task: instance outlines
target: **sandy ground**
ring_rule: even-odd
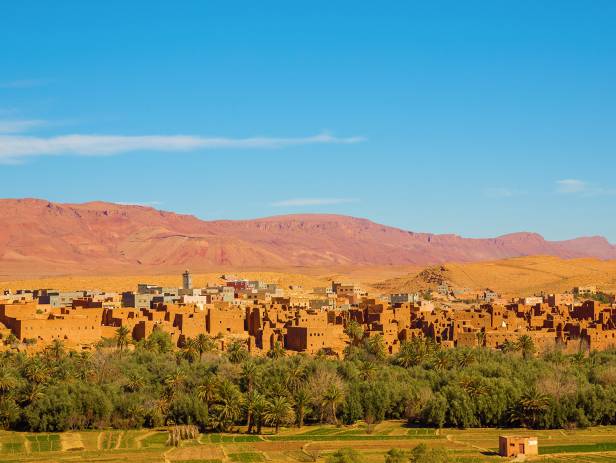
[[[534,256],[476,263],[455,263],[445,264],[447,278],[454,287],[476,290],[490,288],[508,296],[527,295],[542,292],[562,292],[579,285],[596,285],[599,289],[610,292],[616,292],[616,260],[604,261],[593,259],[564,259],[542,256]],[[328,285],[333,281],[356,282],[372,293],[416,291],[421,288],[416,277],[423,267],[407,266],[373,267],[319,268],[295,268],[267,271],[223,271],[193,274],[194,287],[204,286],[208,283],[220,283],[222,274],[232,274],[238,277],[276,283],[285,288],[295,285],[308,289]],[[133,275],[89,275],[39,276],[28,278],[0,277],[0,289],[37,288],[50,288],[63,290],[78,289],[97,289],[109,291],[119,291],[134,290],[138,283],[148,283],[166,286],[181,286],[181,274],[157,273]]]

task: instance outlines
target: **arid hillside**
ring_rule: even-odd
[[[336,215],[293,215],[241,221],[203,221],[191,216],[159,211],[151,208],[98,202],[79,204],[60,204],[34,199],[0,200],[0,277],[70,274],[131,274],[175,272],[187,267],[195,271],[217,271],[225,269],[268,270],[309,267],[389,266],[426,265],[448,262],[473,262],[532,255],[549,255],[564,258],[591,257],[602,259],[616,259],[616,247],[600,237],[581,238],[567,241],[551,242],[534,233],[517,233],[490,239],[473,239],[450,235],[438,235],[412,232],[377,224],[368,220]]]
[[[445,281],[457,288],[467,288],[471,290],[490,288],[506,295],[529,295],[543,291],[550,292],[561,292],[583,285],[595,285],[602,290],[616,293],[616,260],[607,261],[594,259],[563,259],[547,256],[532,256],[485,262],[465,263],[451,263],[430,267],[419,272],[413,271],[400,276],[373,283],[374,287],[384,292],[395,292],[416,291],[435,288],[438,283]]]

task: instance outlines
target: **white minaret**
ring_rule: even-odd
[[[188,290],[192,289],[192,278],[190,273],[187,269],[183,274],[183,288],[184,290]]]

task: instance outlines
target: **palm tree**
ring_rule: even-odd
[[[449,369],[451,363],[448,351],[442,350],[438,350],[435,355],[434,360],[434,368],[438,371],[443,371]]]
[[[116,346],[121,353],[125,347],[129,344],[131,337],[130,332],[128,328],[124,326],[120,326],[115,332],[116,333],[115,338],[116,342]]]
[[[338,424],[337,417],[337,409],[339,405],[344,399],[344,395],[342,390],[337,384],[333,383],[328,386],[328,387],[323,395],[323,402],[324,408],[329,407],[333,420],[336,425]]]
[[[254,416],[264,409],[264,405],[263,407],[264,398],[259,392],[250,390],[246,395],[243,406],[246,414],[247,429],[247,433],[252,433],[252,431],[256,421],[257,421]]]
[[[577,352],[570,357],[570,361],[574,366],[581,367],[584,363],[586,359],[585,353],[583,352]]]
[[[501,351],[504,353],[511,353],[516,351],[517,349],[516,343],[508,339],[503,342],[503,343],[500,347]]]
[[[39,357],[34,357],[29,361],[24,368],[24,376],[28,381],[36,384],[40,384],[46,382],[49,378],[49,371],[47,367],[41,362]]]
[[[80,352],[77,356],[74,362],[77,371],[76,372],[77,377],[82,380],[85,380],[90,377],[95,373],[94,368],[92,354],[89,352]]]
[[[8,429],[11,423],[14,423],[19,417],[22,410],[16,402],[9,396],[0,398],[0,428],[4,429]]]
[[[475,362],[476,360],[476,356],[474,351],[466,349],[467,350],[460,351],[457,359],[458,365],[461,368],[465,368],[469,366]]]
[[[256,374],[257,370],[257,366],[255,362],[251,361],[248,361],[244,363],[243,362],[242,367],[241,378],[246,381],[246,389],[248,393],[253,392],[254,381]]]
[[[270,397],[279,397],[283,396],[289,398],[290,394],[288,389],[282,378],[273,378],[267,383],[268,395]]]
[[[217,405],[217,419],[219,429],[224,432],[228,430],[229,426],[233,424],[240,417],[242,408],[242,397],[240,391],[234,384],[227,380],[225,380],[220,384],[219,391],[219,402]]]
[[[385,359],[386,355],[386,348],[383,336],[380,334],[375,335],[377,336],[372,336],[368,338],[366,345],[366,349],[368,353],[375,357],[377,360],[381,360]]]
[[[516,344],[517,350],[522,352],[522,355],[525,360],[531,359],[535,352],[535,348],[534,343],[531,337],[527,335],[523,335],[518,338],[518,340]]]
[[[245,347],[245,343],[241,341],[234,341],[230,343],[227,349],[227,353],[229,360],[233,363],[238,364],[247,359],[249,354]]]
[[[267,356],[272,359],[276,360],[286,356],[286,352],[285,350],[279,341],[275,341],[273,348],[268,351]]]
[[[405,341],[401,343],[400,350],[395,359],[395,363],[403,367],[408,368],[419,365],[425,361],[430,356],[430,347],[427,342],[419,338],[413,338],[409,341]]]
[[[276,435],[279,431],[280,425],[294,421],[295,414],[291,404],[286,397],[275,397],[267,403],[265,410],[264,419],[266,423],[274,426]]]
[[[488,387],[479,379],[475,378],[464,377],[459,380],[460,387],[472,398],[475,399],[482,396],[485,396],[489,391]]]
[[[186,379],[186,376],[184,372],[178,369],[172,374],[167,376],[164,381],[166,391],[166,395],[171,399],[176,394],[183,385]]]
[[[169,401],[164,397],[153,402],[152,408],[156,414],[160,418],[163,423],[165,422],[169,409]]]
[[[512,413],[511,420],[524,426],[533,428],[537,426],[539,422],[539,418],[549,409],[550,403],[549,396],[540,392],[535,388],[531,388],[524,393],[521,397],[516,408]]]
[[[350,320],[347,324],[344,331],[349,338],[351,345],[355,346],[359,346],[362,340],[364,335],[364,331],[362,326],[355,320]]]
[[[291,392],[295,392],[299,390],[304,384],[306,379],[307,373],[305,365],[296,360],[295,359],[299,359],[299,357],[294,357],[294,361],[291,367],[286,373],[285,382],[286,386]]]
[[[50,355],[57,361],[58,361],[63,357],[65,353],[65,349],[64,344],[60,339],[54,339],[47,349]]]
[[[304,417],[309,411],[310,396],[305,388],[299,388],[294,395],[294,400],[296,415],[296,423],[298,428],[302,427],[304,423]]]
[[[199,354],[199,360],[201,361],[204,353],[213,351],[216,347],[214,340],[207,334],[201,333],[195,339],[195,347]]]
[[[136,373],[130,373],[127,377],[126,383],[124,385],[124,389],[129,392],[135,392],[140,390],[144,387],[145,383],[143,377]]]
[[[190,338],[189,341],[186,345],[181,352],[181,357],[187,360],[191,364],[195,362],[199,357],[198,347],[197,347],[195,342]]]
[[[360,374],[360,378],[364,381],[369,381],[373,379],[376,373],[377,369],[374,363],[369,361],[365,361],[360,364],[359,368]]]
[[[78,379],[73,370],[73,366],[72,362],[67,361],[62,358],[51,365],[50,369],[51,373],[55,380],[66,381],[74,381]],[[48,355],[52,355],[55,359],[56,354],[49,352]]]
[[[203,402],[209,415],[209,411],[212,404],[217,400],[218,394],[218,387],[219,385],[217,377],[213,374],[210,373],[204,377],[203,381],[197,388],[196,394],[198,399]]]
[[[31,383],[28,388],[25,398],[28,404],[31,404],[45,397],[44,386],[38,383]]]
[[[0,395],[6,395],[13,391],[18,385],[18,381],[12,373],[5,369],[0,372]]]
[[[259,394],[254,397],[252,405],[253,413],[253,420],[256,425],[256,432],[260,435],[262,431],[262,427],[264,419],[265,409],[266,411],[267,401],[263,395]]]

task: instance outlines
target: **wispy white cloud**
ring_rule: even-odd
[[[528,193],[523,190],[513,189],[505,187],[491,187],[489,188],[485,188],[483,191],[484,196],[491,198],[508,198],[526,195]]]
[[[16,80],[10,81],[0,82],[0,88],[9,89],[18,89],[38,87],[47,84],[47,81],[43,79],[22,79],[20,80]]]
[[[351,203],[358,202],[358,200],[353,198],[297,198],[295,199],[290,199],[278,201],[271,203],[271,206],[278,207],[293,207],[312,206],[333,205]]]
[[[31,119],[33,120],[0,120],[0,134],[12,134],[24,132],[32,129],[38,127],[43,126],[47,124],[47,122],[43,120]]]
[[[566,194],[581,193],[586,191],[588,186],[586,182],[578,179],[564,179],[556,181],[556,191],[559,193]]]
[[[364,141],[362,137],[339,138],[328,134],[319,134],[314,136],[291,138],[260,137],[246,138],[231,138],[178,135],[167,136],[163,135],[130,136],[114,135],[86,135],[77,134],[71,135],[48,137],[22,136],[0,136],[0,162],[18,162],[28,157],[41,156],[73,155],[82,156],[107,156],[139,151],[183,152],[201,149],[243,149],[276,148],[314,144],[350,144]]]
[[[562,194],[577,195],[586,197],[607,196],[611,196],[616,195],[616,188],[609,188],[577,179],[565,179],[556,181],[556,192]]]

